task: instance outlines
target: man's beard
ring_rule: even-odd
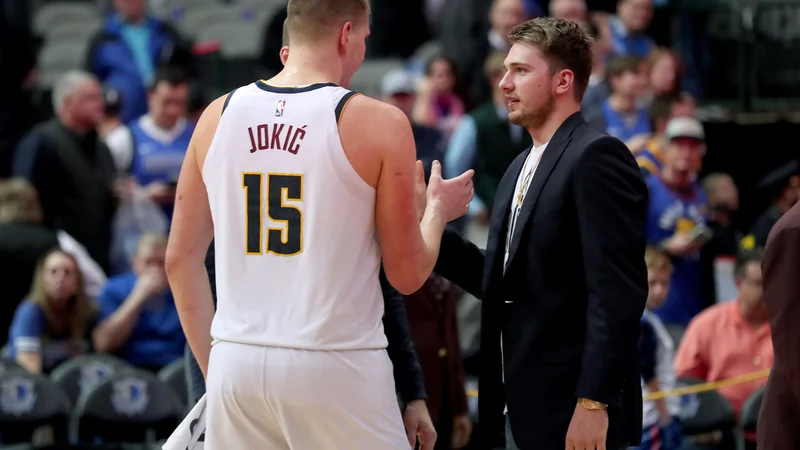
[[[555,99],[553,94],[549,93],[547,100],[541,105],[535,108],[528,110],[521,109],[510,113],[509,116],[509,120],[515,124],[530,129],[536,129],[541,127],[548,119],[552,113],[555,105]],[[522,109],[522,105],[520,101],[520,106]]]

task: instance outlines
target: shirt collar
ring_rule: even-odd
[[[157,126],[152,118],[148,113],[140,118],[139,124],[143,131],[152,138],[160,142],[164,145],[167,145],[176,140],[184,131],[188,125],[188,121],[184,118],[180,118],[176,124],[172,129],[164,129]]]
[[[756,328],[752,327],[742,314],[738,304],[738,298],[728,302],[728,315],[736,326],[750,331],[752,333],[758,338],[771,334],[770,324],[766,320],[763,324]]]

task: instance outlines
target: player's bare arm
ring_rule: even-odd
[[[205,185],[202,178],[202,166],[218,125],[225,97],[214,101],[202,114],[186,153],[176,191],[175,206],[166,257],[166,271],[182,326],[188,342],[204,375],[206,376],[211,345],[210,329],[215,310],[207,271],[204,264],[206,254],[213,237],[213,224]]]
[[[442,180],[440,164],[435,163],[432,172],[425,211],[420,222],[417,207],[416,186],[415,145],[409,121],[399,109],[376,100],[361,96],[355,96],[340,118],[339,129],[343,145],[352,165],[367,183],[376,188],[376,226],[380,240],[386,274],[392,285],[406,295],[419,289],[432,272],[438,255],[441,236],[447,222],[463,215],[472,197],[472,170],[452,180]]]

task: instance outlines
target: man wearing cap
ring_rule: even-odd
[[[755,247],[762,247],[766,245],[768,235],[775,224],[800,198],[800,161],[792,161],[779,167],[766,175],[759,183],[758,190],[765,194],[772,201],[772,205],[755,221],[748,236],[743,239],[741,245],[743,249],[749,249]]]
[[[683,116],[694,116],[694,103],[679,95],[673,94],[664,94],[654,98],[648,109],[648,115],[653,133],[648,141],[639,149],[631,148],[641,169],[645,175],[652,174],[658,175],[663,165],[662,149],[667,139],[665,135],[667,123],[673,118]]]
[[[703,309],[700,250],[711,235],[706,226],[707,202],[705,194],[697,181],[697,170],[705,150],[703,125],[694,117],[675,117],[668,122],[665,133],[666,142],[663,153],[664,165],[659,175],[650,175],[647,179],[650,195],[647,229],[648,243],[658,247],[669,255],[674,267],[667,299],[655,312],[665,324],[676,324],[686,326],[692,318]]]
[[[396,107],[405,113],[411,122],[412,130],[417,150],[417,159],[421,160],[425,168],[425,173],[429,175],[431,165],[434,160],[441,160],[443,155],[443,146],[444,142],[442,134],[436,129],[422,124],[416,123],[411,119],[411,114],[416,98],[416,85],[414,77],[402,68],[386,74],[382,80],[381,93],[384,101]]]

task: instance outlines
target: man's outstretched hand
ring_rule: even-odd
[[[440,161],[434,161],[432,165],[430,178],[427,189],[427,207],[433,207],[444,216],[447,222],[449,222],[459,218],[468,212],[470,203],[474,195],[473,180],[474,170],[469,170],[454,178],[446,180],[442,179],[442,170]],[[419,171],[420,163],[418,163],[417,167]],[[423,174],[423,184],[424,182],[424,172]]]

